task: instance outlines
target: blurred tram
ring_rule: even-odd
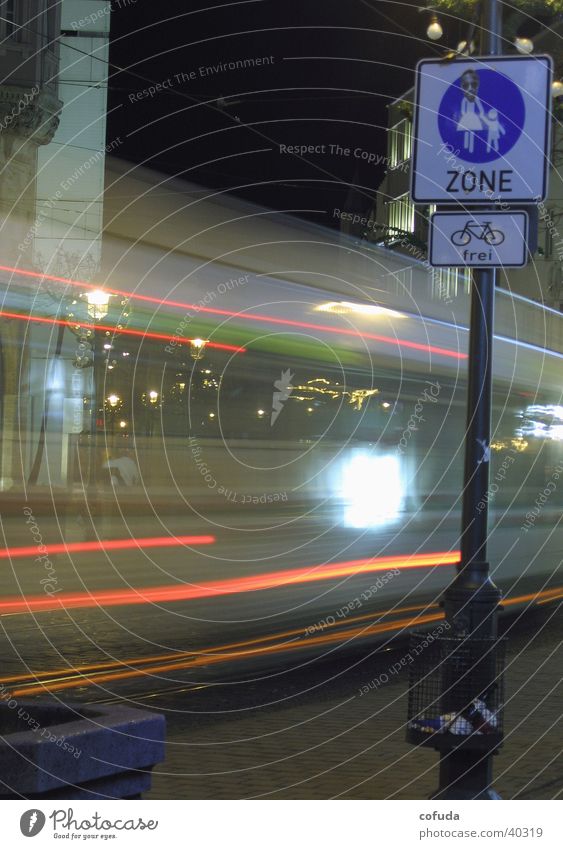
[[[408,557],[427,556],[424,569],[402,568],[377,591],[378,606],[435,599],[447,580],[444,568],[433,568],[432,553],[449,554],[450,569],[459,543],[466,388],[469,297],[462,279],[449,289],[421,262],[388,249],[354,241],[331,230],[143,171],[112,163],[105,196],[105,272],[91,282],[45,270],[2,268],[5,319],[23,326],[31,365],[29,384],[21,388],[27,429],[22,436],[25,474],[36,468],[36,485],[57,494],[79,491],[95,465],[106,511],[130,523],[138,516],[157,519],[165,526],[173,515],[225,542],[221,550],[206,552],[206,581],[226,575],[242,577],[306,567],[312,570],[306,581],[281,580],[268,591],[231,594],[228,608],[211,599],[201,617],[209,621],[245,622],[249,631],[296,621],[313,623],[337,610],[374,583],[374,570]],[[563,316],[500,289],[497,294],[491,484],[487,499],[491,520],[489,554],[497,581],[513,596],[555,585],[563,546],[560,525],[563,483]],[[140,479],[125,481],[111,471],[111,460],[126,453],[135,462]],[[99,290],[107,294],[104,316],[88,308]],[[84,407],[79,428],[68,423],[76,407]],[[174,579],[202,582],[188,570]],[[334,563],[353,564],[347,569],[326,571]]]

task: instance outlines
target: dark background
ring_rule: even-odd
[[[368,211],[386,166],[331,152],[329,144],[384,155],[386,150],[387,105],[413,85],[413,69],[418,58],[444,54],[444,48],[454,46],[467,34],[467,23],[442,17],[444,36],[439,43],[427,40],[428,12],[418,12],[424,0],[261,0],[225,4],[223,0],[166,0],[160,4],[142,0],[114,0],[108,106],[110,110],[108,140],[120,136],[119,156],[207,187],[223,190],[275,209],[290,210],[331,226],[339,222],[326,212],[347,205]],[[198,67],[272,55],[271,65],[246,69],[224,70],[201,78]],[[298,156],[279,153],[279,144],[325,144],[325,152]],[[172,78],[173,87],[132,103],[127,95]],[[178,84],[173,75],[196,71],[195,80]]]

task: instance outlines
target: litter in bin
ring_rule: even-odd
[[[457,735],[484,734],[489,734],[497,732],[497,723],[496,714],[488,709],[483,701],[476,698],[468,707],[457,713],[448,713],[435,718],[420,717],[409,722],[409,727],[413,729],[427,733],[446,732]]]

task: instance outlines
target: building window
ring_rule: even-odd
[[[46,34],[48,45],[52,50],[54,46],[53,43],[58,35],[56,26],[57,20],[57,8],[55,3],[47,8],[46,15]]]
[[[410,199],[408,193],[406,193],[388,203],[388,221],[389,233],[391,237],[398,236],[402,233],[409,232],[414,232],[415,214],[414,205]]]
[[[2,16],[4,20],[4,28],[6,37],[13,37],[16,31],[16,23],[15,0],[6,0],[0,7]]]
[[[412,123],[409,119],[404,119],[390,129],[389,144],[389,164],[390,168],[394,168],[409,159],[411,155],[412,141]]]
[[[468,295],[470,288],[470,274],[467,270],[458,268],[442,268],[433,270],[431,275],[432,281],[432,300],[438,300],[449,301],[463,293]]]

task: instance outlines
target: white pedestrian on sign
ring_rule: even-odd
[[[464,93],[461,103],[460,111],[461,113],[456,130],[464,133],[463,147],[471,153],[474,151],[474,134],[484,129],[484,122],[486,121],[484,108],[477,94],[479,87],[479,78],[477,72],[473,70],[466,70],[461,77],[461,87]]]
[[[498,152],[499,150],[499,140],[501,135],[505,135],[505,129],[498,119],[498,111],[491,108],[484,119],[488,127],[487,146],[487,150],[493,149]]]

